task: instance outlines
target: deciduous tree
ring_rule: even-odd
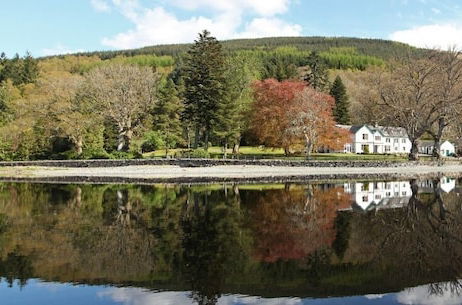
[[[271,147],[283,147],[287,155],[290,146],[293,142],[291,136],[285,132],[289,124],[287,115],[287,111],[293,102],[296,95],[302,91],[306,86],[305,82],[295,81],[284,81],[280,82],[273,79],[261,81],[255,82],[253,86],[255,100],[252,106],[252,113],[251,126],[253,131],[259,140],[264,144]]]
[[[412,144],[411,151],[409,155],[410,160],[418,160],[418,140],[430,127],[438,118],[438,111],[441,106],[438,91],[438,65],[430,59],[426,58],[416,59],[408,58],[404,62],[387,74],[383,74],[381,79],[378,84],[379,88],[380,104],[385,107],[382,109],[390,115],[391,123],[404,128]]]
[[[134,129],[141,125],[146,116],[152,109],[156,100],[156,94],[159,75],[148,68],[141,67],[123,64],[114,64],[100,67],[90,71],[86,76],[86,87],[85,89],[88,93],[87,98],[92,99],[95,103],[95,111],[99,111],[117,123],[119,135],[118,140],[118,151],[128,151],[133,134]]]
[[[286,114],[288,125],[285,131],[289,138],[294,139],[298,139],[304,143],[307,156],[308,158],[315,146],[321,146],[332,149],[342,149],[345,143],[348,141],[349,135],[347,131],[336,127],[334,119],[332,115],[332,109],[335,102],[331,96],[316,91],[310,87],[306,87],[303,91],[299,92],[295,97],[294,101],[288,106]]]

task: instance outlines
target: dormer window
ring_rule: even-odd
[[[381,141],[381,136],[375,136],[375,140],[377,141]]]
[[[368,134],[363,134],[362,137],[363,140],[368,140]]]

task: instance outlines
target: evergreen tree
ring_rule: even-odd
[[[326,64],[324,59],[315,51],[310,53],[307,59],[307,63],[309,70],[305,76],[305,80],[310,86],[319,91],[324,91],[328,90],[329,83],[328,78],[328,68]]]
[[[214,124],[221,124],[216,115],[218,111],[220,103],[222,103],[225,97],[225,57],[220,43],[206,30],[199,34],[199,38],[195,42],[188,52],[184,65],[185,107],[183,118],[188,123],[193,123],[195,130],[195,147],[197,148],[200,138],[204,143],[204,147],[207,151],[210,134],[213,130]]]
[[[182,140],[182,128],[180,118],[182,108],[181,101],[172,79],[169,79],[159,91],[158,100],[154,108],[153,113],[154,130],[158,131],[165,143],[166,154],[167,156],[169,148],[173,148]]]
[[[330,95],[334,97],[335,101],[335,106],[333,110],[333,114],[335,119],[337,123],[342,124],[350,124],[349,106],[348,95],[347,97],[346,89],[340,77],[341,76],[337,76],[334,81],[330,91]]]

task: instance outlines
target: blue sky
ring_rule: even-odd
[[[35,56],[70,53],[69,52],[134,48],[157,44],[192,42],[199,31],[206,28],[219,39],[246,38],[276,36],[342,36],[390,39],[409,43],[416,46],[445,48],[455,45],[462,46],[462,0],[456,0],[0,0],[0,50],[11,56],[15,53],[23,54],[28,50]]]

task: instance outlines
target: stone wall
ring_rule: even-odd
[[[35,161],[22,161],[0,162],[0,166],[32,166],[55,167],[115,167],[130,166],[153,165],[171,165],[183,167],[204,167],[226,165],[268,166],[306,167],[393,167],[423,165],[436,166],[442,164],[435,161],[402,162],[398,161],[350,161],[346,160],[332,161],[315,161],[281,160],[247,160],[225,159],[136,159],[134,160],[57,160]],[[453,160],[449,161],[445,161],[445,164],[451,163],[460,164],[461,160]]]

